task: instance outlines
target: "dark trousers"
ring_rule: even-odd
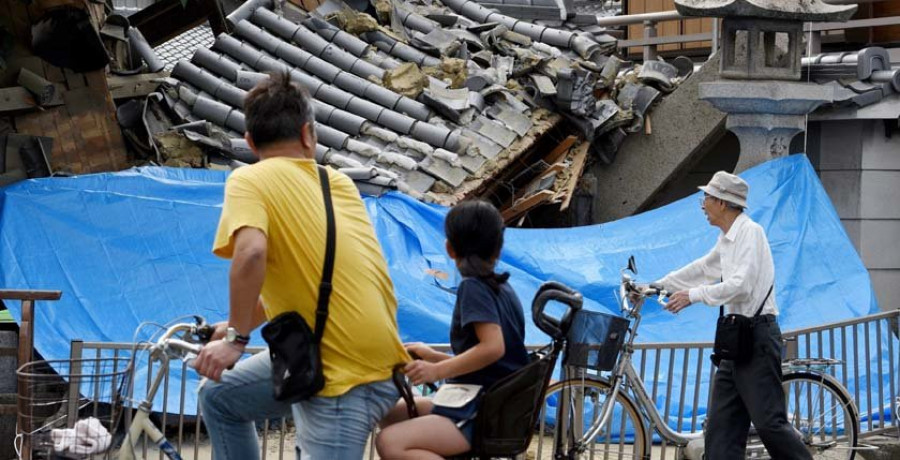
[[[752,423],[773,460],[792,459],[812,459],[811,455],[798,435],[787,421],[785,399],[782,387],[781,356],[781,331],[773,315],[764,315],[754,319],[753,335],[754,339],[753,354],[749,361],[739,364],[726,360],[722,361],[715,375],[711,405],[709,409],[705,445],[706,459],[711,460],[731,460],[744,458],[750,423]]]

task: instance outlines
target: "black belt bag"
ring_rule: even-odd
[[[711,358],[716,367],[723,360],[730,360],[739,363],[746,362],[752,356],[753,340],[753,327],[751,318],[740,314],[734,314],[724,315],[724,306],[720,306],[720,315],[718,319],[714,347],[714,352]],[[764,305],[771,294],[774,286],[772,286],[753,317],[758,317],[763,309]]]
[[[327,228],[326,233],[327,237],[325,257],[322,280],[320,285],[316,313],[315,330],[311,329],[301,315],[295,311],[281,314],[268,323],[262,330],[262,335],[268,344],[272,367],[274,398],[279,401],[296,402],[308,399],[324,389],[325,381],[320,350],[320,345],[328,315],[328,308],[335,255],[335,222],[327,173],[323,167],[319,166],[318,171],[325,202]]]

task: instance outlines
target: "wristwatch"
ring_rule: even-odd
[[[248,336],[239,334],[237,330],[231,326],[226,329],[225,340],[226,342],[244,346],[249,343],[250,337]]]

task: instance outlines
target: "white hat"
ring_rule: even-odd
[[[702,191],[711,196],[739,206],[743,208],[747,207],[747,199],[749,188],[748,184],[744,180],[737,176],[724,171],[720,171],[715,173],[709,183],[705,186],[697,187]]]

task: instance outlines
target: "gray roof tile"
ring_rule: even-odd
[[[228,17],[235,33],[212,39],[207,27],[201,47],[179,47],[190,51],[173,58],[157,49],[163,59],[172,64],[175,90],[166,92],[173,106],[188,120],[205,119],[220,126],[237,141],[244,126],[242,102],[247,90],[264,77],[257,72],[288,71],[293,81],[305,86],[316,101],[318,133],[317,160],[348,170],[363,190],[370,192],[395,187],[416,197],[456,194],[455,190],[497,171],[493,163],[503,164],[523,149],[560,119],[552,115],[550,124],[533,113],[533,106],[558,108],[557,73],[584,59],[597,59],[599,65],[616,46],[606,41],[598,42],[572,32],[517,20],[467,0],[444,0],[445,7],[436,2],[428,6],[407,0],[397,11],[399,20],[388,26],[355,35],[341,28],[341,21],[328,15],[340,11],[340,5],[330,0],[313,13],[302,12],[287,4],[284,17],[270,10],[270,0],[252,0]],[[619,112],[614,101],[606,99],[598,102],[590,92],[564,94],[582,107],[579,114],[591,137],[598,136],[597,152],[613,157],[625,131],[615,128],[630,122],[630,118],[612,116]],[[385,71],[410,61],[428,70],[430,87],[415,99],[393,92],[379,82]],[[464,61],[469,78],[483,78],[477,92],[465,87],[450,90],[448,81],[454,77],[448,58],[468,55],[468,46],[488,59]],[[552,0],[528,0],[530,5],[576,8],[579,4]],[[615,76],[618,65],[604,81],[606,86],[625,84]],[[394,38],[418,35],[420,48]],[[638,83],[637,91],[658,92]],[[446,46],[449,41],[464,40],[455,47]],[[179,43],[168,42],[166,49]]]
[[[900,91],[900,68],[892,67],[887,50],[879,47],[870,47],[854,52],[827,53],[803,59],[802,79],[835,87],[834,106],[843,106],[851,103],[858,107],[864,107],[878,102]]]

